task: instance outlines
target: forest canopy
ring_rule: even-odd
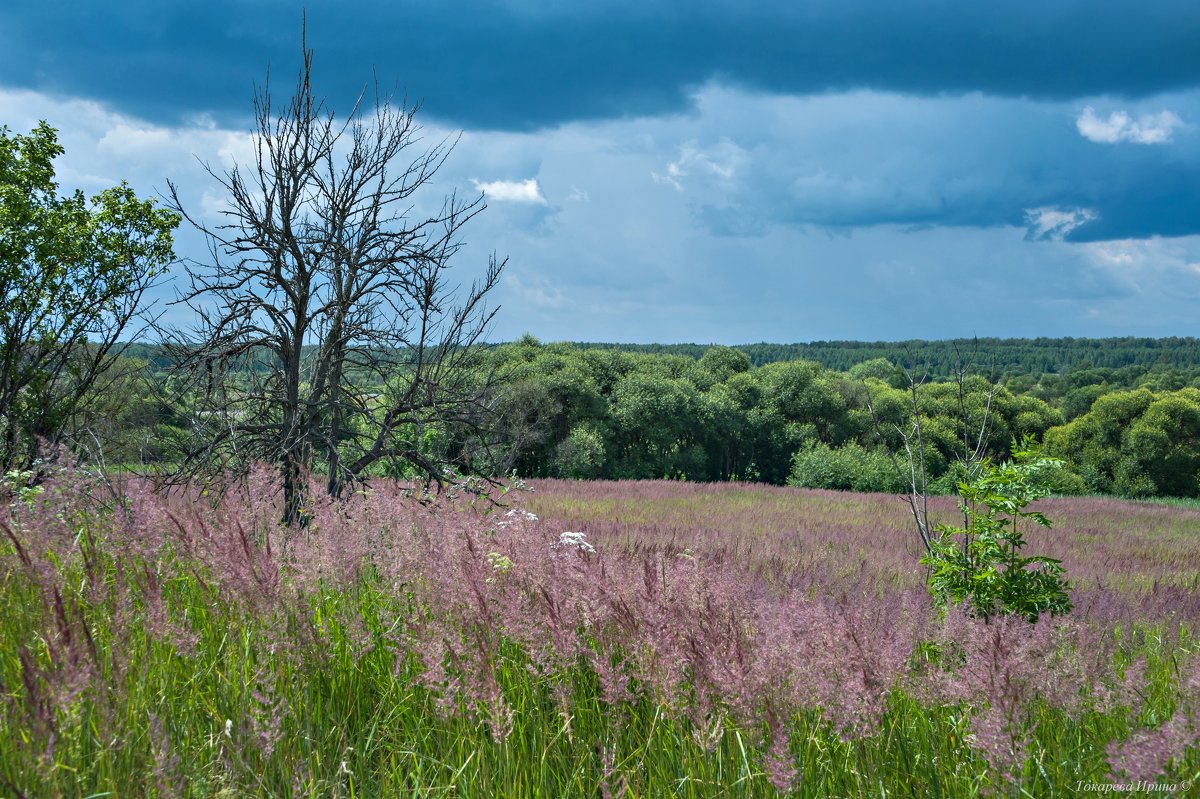
[[[904,484],[892,456],[904,454],[901,433],[911,419],[910,378],[921,380],[919,399],[933,488],[952,492],[964,428],[987,422],[987,454],[996,460],[1008,457],[1012,440],[1030,435],[1067,464],[1054,478],[1057,493],[1098,493],[1131,496],[1200,496],[1200,342],[1194,339],[1090,339],[980,340],[973,351],[970,342],[928,342],[921,352],[904,343],[887,345],[827,344],[820,350],[845,369],[810,359],[763,360],[771,346],[779,356],[806,345],[660,346],[543,344],[529,335],[514,343],[478,346],[473,379],[488,385],[486,403],[495,415],[494,439],[484,442],[452,421],[424,428],[417,445],[431,456],[492,476],[515,470],[519,476],[626,479],[740,480],[850,490],[895,492]],[[142,389],[129,395],[105,442],[110,461],[136,466],[171,463],[170,432],[189,425],[188,408],[168,407],[154,398],[170,364],[165,352],[149,345],[130,344],[122,355],[143,368]],[[352,377],[364,398],[387,390],[377,376],[364,373]],[[1066,366],[1053,372],[1040,370],[1047,352]],[[962,389],[952,375],[971,356]],[[251,358],[242,365],[247,371],[263,367]]]

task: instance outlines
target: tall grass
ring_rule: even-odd
[[[281,528],[275,483],[267,470],[223,493],[198,487],[159,494],[134,479],[115,485],[66,469],[34,493],[9,486],[0,510],[0,791],[15,796],[775,796],[1075,796],[1079,784],[1128,779],[1190,780],[1200,768],[1195,739],[1200,677],[1192,632],[1200,627],[1188,579],[1195,580],[1195,554],[1166,508],[1154,546],[1120,579],[1079,587],[1090,599],[1068,619],[979,623],[955,613],[938,619],[913,573],[903,539],[871,532],[891,524],[879,509],[892,500],[763,489],[546,484],[507,507],[452,494],[428,498],[401,485],[377,486],[342,503],[314,502],[303,527]],[[1110,535],[1113,512],[1100,509],[1078,534]],[[1103,557],[1080,557],[1101,574]]]

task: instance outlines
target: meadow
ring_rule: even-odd
[[[303,524],[283,528],[277,480],[264,468],[243,483],[154,490],[146,481],[62,469],[37,487],[9,478],[0,501],[0,791],[16,797],[249,796],[713,796],[882,797],[1061,796],[1139,786],[1186,797],[1200,774],[1200,599],[1200,509],[1084,498],[1048,499],[1038,504],[1056,526],[1030,534],[1030,550],[1062,559],[1074,584],[1075,611],[1057,618],[976,620],[953,610],[941,615],[928,598],[907,507],[896,497],[732,484],[540,481],[481,499],[461,485],[438,493],[381,481],[339,503],[318,498],[304,505]],[[954,504],[941,499],[935,511],[953,521]]]
[[[749,569],[813,583],[823,591],[912,590],[924,586],[924,571],[918,563],[922,549],[907,503],[898,496],[731,483],[700,484],[669,481],[596,481],[538,480],[524,505],[556,527],[586,529],[591,536],[623,552],[693,549],[712,559],[733,561]],[[1155,617],[1173,612],[1200,619],[1200,506],[1189,502],[1131,501],[1098,497],[1051,497],[1035,505],[1054,523],[1052,529],[1029,528],[1029,549],[1062,560],[1075,584],[1076,602],[1105,601],[1145,610]],[[931,516],[937,521],[962,524],[953,496],[930,497]]]

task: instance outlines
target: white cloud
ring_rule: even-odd
[[[666,174],[661,174],[655,171],[651,171],[651,177],[654,182],[663,185],[669,185],[676,189],[676,191],[683,192],[683,186],[680,178],[686,177],[687,173],[683,171],[678,162],[673,162],[668,164]]]
[[[1182,120],[1172,112],[1164,110],[1157,114],[1140,116],[1136,121],[1125,111],[1115,111],[1105,119],[1097,116],[1093,107],[1087,106],[1076,120],[1076,126],[1080,134],[1093,142],[1106,143],[1130,142],[1140,144],[1163,144],[1171,141],[1175,129],[1182,126]]]
[[[212,180],[204,172],[201,162],[211,162],[217,168],[253,162],[253,138],[248,132],[218,128],[210,117],[195,116],[182,126],[171,127],[127,115],[92,101],[75,98],[59,98],[33,92],[0,88],[0,116],[18,133],[31,129],[38,119],[45,119],[59,130],[60,141],[67,152],[57,161],[57,176],[64,190],[82,189],[89,194],[127,179],[140,194],[152,195],[165,190],[167,178],[180,184],[187,207],[195,205]]]
[[[566,298],[561,290],[546,280],[535,277],[531,278],[509,270],[504,276],[504,285],[513,294],[519,298],[524,306],[541,309],[560,309],[566,304]]]
[[[471,179],[476,189],[484,193],[488,199],[500,202],[507,202],[530,203],[546,205],[547,201],[536,178],[531,178],[523,181],[512,181],[500,180],[487,182]]]
[[[166,151],[173,146],[172,131],[162,127],[134,123],[122,120],[106,131],[97,143],[97,147],[122,158],[129,158],[148,151],[159,153]]]
[[[1099,218],[1099,214],[1094,210],[1086,208],[1067,209],[1051,206],[1025,210],[1027,229],[1026,240],[1051,240],[1060,241],[1074,229]]]
[[[229,209],[229,198],[225,195],[217,191],[213,188],[206,188],[200,196],[200,206],[202,217],[209,220],[214,220],[221,219],[221,214]]]
[[[678,158],[667,165],[665,174],[655,171],[651,171],[651,178],[655,183],[672,186],[678,191],[683,191],[683,179],[691,175],[695,175],[729,185],[748,160],[745,151],[730,139],[722,137],[714,146],[702,148],[694,141],[685,142],[680,148]]]
[[[224,133],[214,141],[216,154],[222,166],[230,169],[239,164],[244,166],[254,164],[257,156],[257,141],[254,135],[248,133],[229,131]]]
[[[1196,236],[1170,238],[1127,239],[1087,243],[1080,245],[1088,261],[1093,265],[1117,274],[1128,276],[1153,272],[1189,276],[1200,276],[1200,237]]]

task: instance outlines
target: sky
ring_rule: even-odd
[[[61,187],[93,193],[125,179],[143,195],[162,195],[173,181],[188,212],[215,221],[225,201],[204,164],[220,171],[247,161],[253,93],[268,78],[276,95],[288,95],[300,61],[303,11],[317,89],[335,112],[346,112],[368,83],[419,103],[427,142],[462,134],[432,186],[430,203],[447,194],[486,195],[487,209],[470,223],[452,272],[464,285],[481,275],[491,251],[510,259],[491,301],[501,307],[488,338],[499,341],[530,333],[542,340],[723,343],[982,337],[1200,336],[1200,4],[1192,0],[1008,0],[1002,3],[869,0],[574,0],[570,2],[415,0],[212,0],[207,3],[19,1],[0,5],[0,124],[22,134],[44,119],[59,130],[66,153],[57,163]],[[182,263],[157,293],[167,320],[183,323],[184,307],[165,304],[187,280]],[[202,264],[208,252],[197,232],[179,231],[176,253]]]

